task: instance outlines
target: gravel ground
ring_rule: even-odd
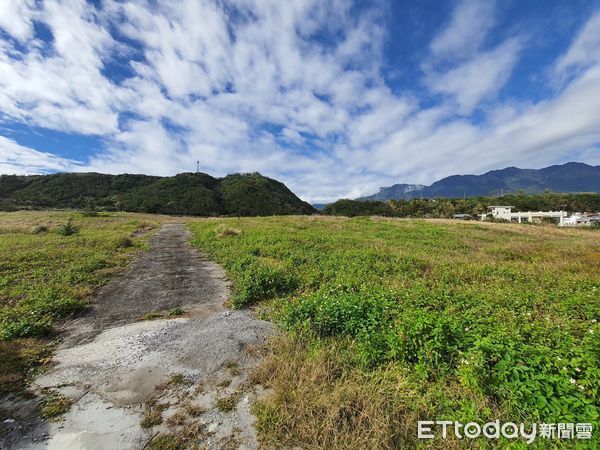
[[[271,323],[255,319],[249,311],[232,311],[223,306],[229,295],[229,287],[221,267],[206,259],[189,245],[189,234],[182,224],[165,224],[151,240],[151,248],[134,262],[130,271],[101,289],[95,297],[88,313],[66,325],[63,342],[54,355],[54,367],[34,381],[33,390],[38,393],[47,390],[60,393],[73,401],[71,409],[56,421],[46,421],[39,418],[36,407],[40,398],[25,399],[5,398],[0,406],[15,414],[2,424],[5,432],[0,448],[55,449],[140,449],[158,440],[162,434],[176,435],[187,444],[196,443],[201,448],[257,448],[257,440],[249,407],[252,399],[261,394],[261,387],[248,384],[248,374],[257,361],[256,350],[273,331]],[[180,317],[139,321],[141,317],[150,312],[167,311],[178,306],[186,312]],[[146,428],[140,425],[145,416],[154,420],[145,420]]]

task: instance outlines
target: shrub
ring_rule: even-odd
[[[65,236],[70,236],[76,234],[80,230],[76,226],[72,224],[71,220],[69,219],[67,223],[60,226],[58,228],[56,232],[60,235]]]

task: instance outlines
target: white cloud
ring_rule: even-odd
[[[569,49],[557,62],[555,68],[557,72],[562,72],[569,68],[576,67],[588,67],[593,64],[598,64],[600,61],[600,11],[598,11],[587,21],[572,44]]]
[[[18,174],[22,175],[29,174],[42,174],[51,171],[71,171],[79,169],[79,162],[59,157],[50,153],[38,151],[18,144],[14,141],[0,135],[0,173],[7,174]]]
[[[507,82],[517,61],[521,46],[518,40],[510,39],[493,50],[477,54],[474,58],[443,74],[434,74],[429,76],[427,83],[432,91],[452,95],[457,102],[459,114],[470,114],[480,101],[495,95]]]
[[[467,56],[478,50],[482,45],[490,29],[494,23],[495,0],[461,0],[458,4],[452,15],[450,22],[444,29],[431,43],[430,47],[431,51],[436,57],[453,58]]]
[[[30,14],[34,3],[33,0],[6,0],[0,2],[0,28],[4,29],[7,33],[20,42],[24,42],[31,37],[33,30],[33,25]]]
[[[40,10],[37,5],[22,2],[23,16],[45,22],[52,30],[53,38],[52,49],[45,49],[39,40],[28,41],[30,45],[23,51],[5,46],[0,51],[0,109],[7,115],[15,119],[48,128],[86,134],[105,134],[118,130],[118,110],[127,94],[102,75],[103,57],[107,57],[114,44],[110,33],[96,22],[93,9],[83,1],[71,1],[67,5],[57,2],[45,2]]]

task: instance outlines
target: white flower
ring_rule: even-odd
[[[590,334],[594,334],[594,333],[593,329],[589,329],[588,331]]]
[[[581,370],[578,366],[577,368],[576,366],[575,371],[580,372]]]
[[[591,321],[592,323],[596,323],[597,321],[597,319],[592,319]]]
[[[571,385],[572,384],[576,384],[576,380],[572,378],[570,380]]]

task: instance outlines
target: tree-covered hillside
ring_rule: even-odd
[[[480,197],[452,199],[444,198],[379,201],[339,200],[325,207],[322,213],[330,215],[349,216],[360,216],[377,215],[393,217],[411,217],[450,218],[454,214],[464,213],[474,215],[486,212],[488,207],[494,205],[507,205],[514,206],[515,211],[532,211],[565,210],[571,212],[585,212],[600,211],[600,194],[575,194],[547,193],[535,195],[520,194],[498,197]]]
[[[113,175],[94,173],[63,173],[59,174],[23,176],[11,175],[0,175],[0,210],[56,208],[94,209],[204,216],[226,215],[249,216],[291,214],[311,214],[315,212],[314,208],[294,195],[284,184],[256,173],[229,175],[223,178],[215,178],[203,173],[184,173],[171,177],[161,177],[129,174]]]

